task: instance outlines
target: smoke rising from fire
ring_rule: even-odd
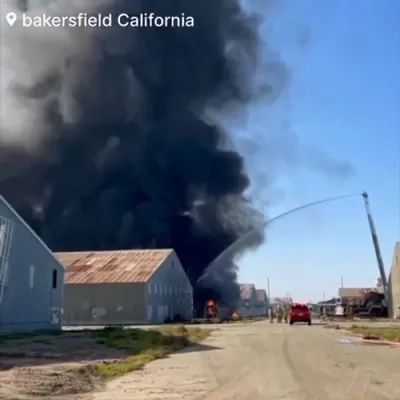
[[[34,14],[43,11],[60,15],[86,13],[154,13],[159,16],[187,14],[194,17],[196,27],[184,29],[75,28],[37,29],[2,28],[1,65],[0,191],[54,251],[136,248],[174,248],[194,284],[208,264],[222,251],[247,231],[259,227],[259,233],[238,252],[260,244],[263,239],[262,218],[244,194],[249,185],[242,158],[234,149],[218,118],[226,120],[243,112],[249,103],[262,92],[276,98],[285,73],[285,66],[274,52],[265,64],[267,72],[262,90],[254,84],[261,46],[258,32],[259,18],[244,11],[239,0],[167,0],[20,1],[3,1],[2,12],[19,10]],[[215,271],[205,288],[199,289],[198,298],[213,296],[231,302],[238,297],[237,266],[229,259]]]

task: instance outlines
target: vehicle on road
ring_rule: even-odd
[[[301,322],[306,323],[311,326],[311,313],[309,309],[308,305],[304,304],[294,303],[291,307],[291,309],[289,313],[289,324],[292,325],[295,323]]]

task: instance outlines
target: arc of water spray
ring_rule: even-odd
[[[196,281],[199,283],[206,278],[208,274],[212,271],[225,256],[232,255],[236,252],[236,249],[252,235],[257,234],[258,230],[255,228],[242,236],[223,251],[210,263],[201,277]],[[289,210],[270,219],[263,224],[264,229],[272,223],[284,217],[301,210],[307,208],[321,204],[338,200],[355,197],[361,196],[364,194],[355,194],[351,195],[345,195],[328,198],[320,200],[305,204]]]

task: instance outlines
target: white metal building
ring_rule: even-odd
[[[64,280],[64,269],[51,251],[1,195],[0,197],[0,332],[11,332],[56,329],[61,329],[63,284]]]
[[[264,316],[268,315],[268,300],[265,289],[261,289],[257,290],[254,284],[240,284],[240,298],[237,309],[238,312],[241,317],[255,317]]]
[[[64,295],[64,325],[114,325],[157,324],[162,323],[167,319],[179,315],[186,319],[192,319],[193,301],[193,290],[188,278],[175,252],[171,249],[163,250],[134,250],[89,252],[55,253],[59,260],[65,266],[66,272]]]
[[[388,303],[389,311],[389,317],[395,319],[400,319],[400,242],[397,242],[395,246],[392,263],[391,270],[388,284],[389,288],[389,305]]]

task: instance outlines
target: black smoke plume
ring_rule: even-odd
[[[230,143],[229,136],[218,121],[245,111],[246,107],[260,92],[254,83],[260,53],[259,18],[243,10],[240,0],[154,0],[54,1],[51,8],[46,1],[15,1],[3,6],[3,12],[18,8],[34,15],[43,12],[65,15],[126,12],[133,16],[144,12],[161,16],[184,15],[194,17],[194,28],[117,28],[66,28],[46,29],[14,27],[3,32],[0,152],[0,191],[54,251],[148,248],[174,248],[194,285],[209,263],[242,234],[261,225],[262,219],[246,197],[249,181],[243,166],[243,160]],[[203,287],[195,290],[198,303],[211,296],[232,303],[238,298],[237,268],[234,262],[225,260]],[[259,245],[263,239],[262,229],[239,251]],[[283,68],[278,58],[269,60],[272,72]]]

